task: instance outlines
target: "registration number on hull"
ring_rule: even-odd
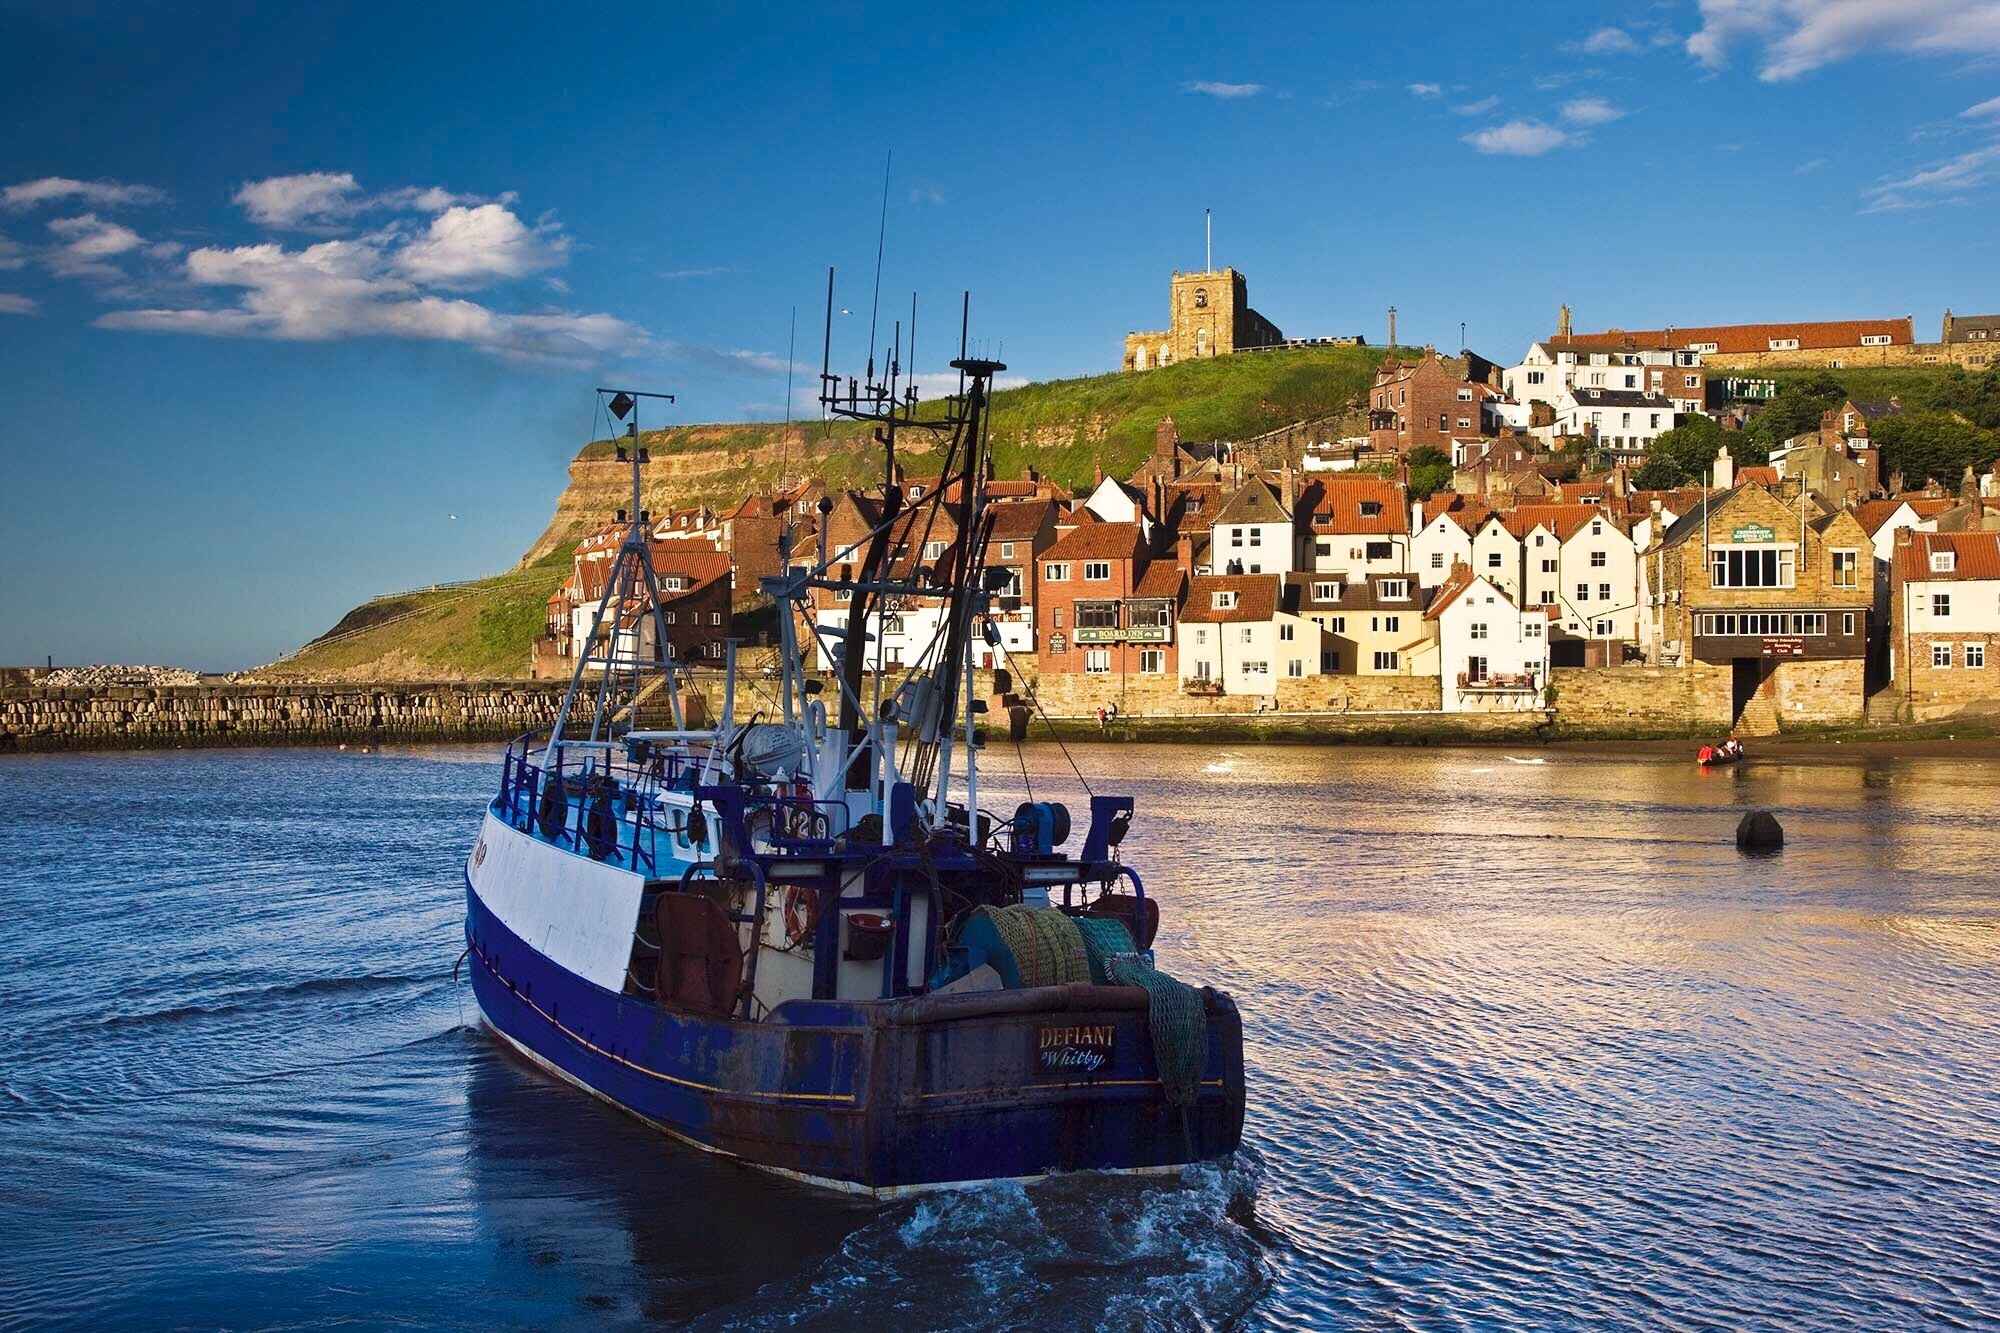
[[[1035,1073],[1043,1075],[1086,1075],[1098,1073],[1110,1063],[1115,1042],[1115,1026],[1111,1024],[1047,1025],[1039,1027],[1034,1034]]]

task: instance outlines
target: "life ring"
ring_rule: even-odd
[[[813,936],[816,930],[819,911],[818,892],[794,884],[786,887],[783,905],[783,913],[787,939],[790,945],[798,946]]]

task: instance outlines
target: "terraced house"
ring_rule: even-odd
[[[1183,586],[1183,573],[1172,558],[1155,558],[1139,522],[1081,521],[1042,552],[1035,615],[1043,670],[1108,675],[1171,675],[1177,670],[1176,609]]]
[[[1896,693],[1912,718],[1952,712],[1967,704],[2000,704],[2000,663],[1993,658],[2000,645],[2000,532],[1935,533],[1897,529],[1891,572],[1890,648]]]

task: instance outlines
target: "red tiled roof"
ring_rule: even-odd
[[[1208,623],[1264,622],[1271,620],[1276,611],[1280,576],[1260,573],[1256,575],[1199,575],[1190,579],[1186,599],[1180,617],[1183,622]],[[1236,606],[1220,610],[1214,606],[1214,594],[1221,591],[1236,592]]]
[[[1182,586],[1183,572],[1172,560],[1158,559],[1148,564],[1133,590],[1133,597],[1166,598],[1179,598]]]
[[[1906,581],[2000,581],[2000,532],[1915,533],[1907,545],[1899,543],[1895,551],[1900,575]],[[1932,570],[1931,555],[1950,551],[1954,556],[1954,568],[1948,572]]]
[[[1863,336],[1889,335],[1896,346],[1915,343],[1912,318],[1906,316],[1892,319],[1755,324],[1728,326],[1688,327],[1645,331],[1617,330],[1550,340],[1551,347],[1575,344],[1617,344],[1624,341],[1682,348],[1711,343],[1717,345],[1716,355],[1769,351],[1771,340],[1797,339],[1800,350],[1859,347]]]
[[[1771,466],[1750,465],[1739,467],[1735,470],[1735,476],[1740,481],[1753,481],[1766,486],[1777,486],[1781,480],[1776,468]]]
[[[1545,527],[1564,543],[1592,519],[1604,518],[1610,521],[1603,506],[1586,504],[1561,504],[1557,505],[1523,505],[1502,516],[1508,530],[1518,537],[1525,537],[1538,525]]]
[[[1022,501],[995,505],[990,508],[992,526],[990,540],[1023,540],[1031,538],[1040,530],[1052,507],[1050,501],[1037,502]]]
[[[1077,527],[1057,540],[1042,556],[1043,560],[1135,559],[1141,550],[1142,538],[1139,524],[1094,521]]]
[[[1435,619],[1458,597],[1474,584],[1476,577],[1469,565],[1462,563],[1455,563],[1447,579],[1439,585],[1424,615],[1425,620]]]
[[[1407,531],[1408,517],[1404,492],[1401,485],[1388,479],[1372,477],[1314,478],[1302,492],[1301,502],[1312,506],[1311,521],[1314,532],[1344,535],[1379,534],[1399,534]],[[1364,516],[1360,506],[1365,501],[1379,505],[1379,513]]]

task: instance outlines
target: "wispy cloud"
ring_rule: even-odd
[[[1539,121],[1516,119],[1463,136],[1463,141],[1482,153],[1519,156],[1540,156],[1571,141],[1571,136],[1561,129]]]
[[[1500,105],[1502,99],[1496,95],[1489,95],[1474,101],[1452,107],[1455,114],[1470,116],[1486,114]]]
[[[1759,76],[1765,82],[1784,82],[1829,64],[1875,50],[1924,55],[1988,55],[2000,53],[2000,0],[1699,0],[1703,25],[1685,41],[1688,53],[1711,70],[1725,66],[1733,48],[1753,44],[1761,49]]]
[[[1186,92],[1230,100],[1253,97],[1265,91],[1265,85],[1258,83],[1237,83],[1207,80],[1187,82],[1184,86]]]
[[[2000,142],[1964,153],[1898,178],[1886,179],[1868,187],[1862,193],[1865,213],[1911,210],[1960,201],[1973,191],[2000,176]]]
[[[1800,176],[1807,175],[1817,171],[1826,165],[1828,160],[1822,157],[1809,160],[1800,164],[1793,169],[1793,174]]]
[[[39,303],[32,298],[20,294],[0,293],[0,315],[32,316],[39,312]]]
[[[729,273],[735,270],[729,266],[700,266],[698,267],[687,267],[665,271],[658,274],[660,278],[668,280],[679,280],[715,276]]]
[[[107,261],[147,248],[147,241],[136,232],[122,224],[102,219],[93,212],[77,216],[50,220],[47,227],[57,241],[46,254],[45,259],[51,271],[63,277],[123,277],[122,271]]]
[[[1960,118],[1971,119],[2000,119],[2000,95],[1967,108],[1959,113]]]
[[[1407,85],[1407,89],[1411,94],[1421,98],[1435,98],[1441,96],[1443,91],[1442,86],[1436,83],[1414,82]]]
[[[1563,119],[1573,124],[1584,126],[1596,126],[1610,123],[1623,117],[1627,113],[1602,97],[1584,96],[1564,102],[1559,109]]]
[[[1641,49],[1640,43],[1622,28],[1611,26],[1595,29],[1579,46],[1584,53],[1595,55],[1624,55],[1637,54]]]
[[[165,192],[152,186],[129,184],[109,180],[85,181],[63,177],[46,177],[0,188],[0,207],[12,211],[22,211],[46,203],[78,203],[97,208],[164,203],[168,197]]]
[[[912,188],[909,193],[909,201],[913,206],[930,207],[942,207],[946,201],[944,194],[934,186],[920,184]]]
[[[13,271],[24,267],[27,262],[27,252],[20,244],[0,236],[0,271]]]
[[[371,210],[438,213],[460,206],[495,202],[453,192],[437,186],[405,186],[370,195],[350,172],[314,172],[266,178],[241,185],[231,197],[254,223],[269,228],[326,232],[339,229],[359,214]],[[511,193],[500,197],[496,202],[510,205],[515,197]]]

